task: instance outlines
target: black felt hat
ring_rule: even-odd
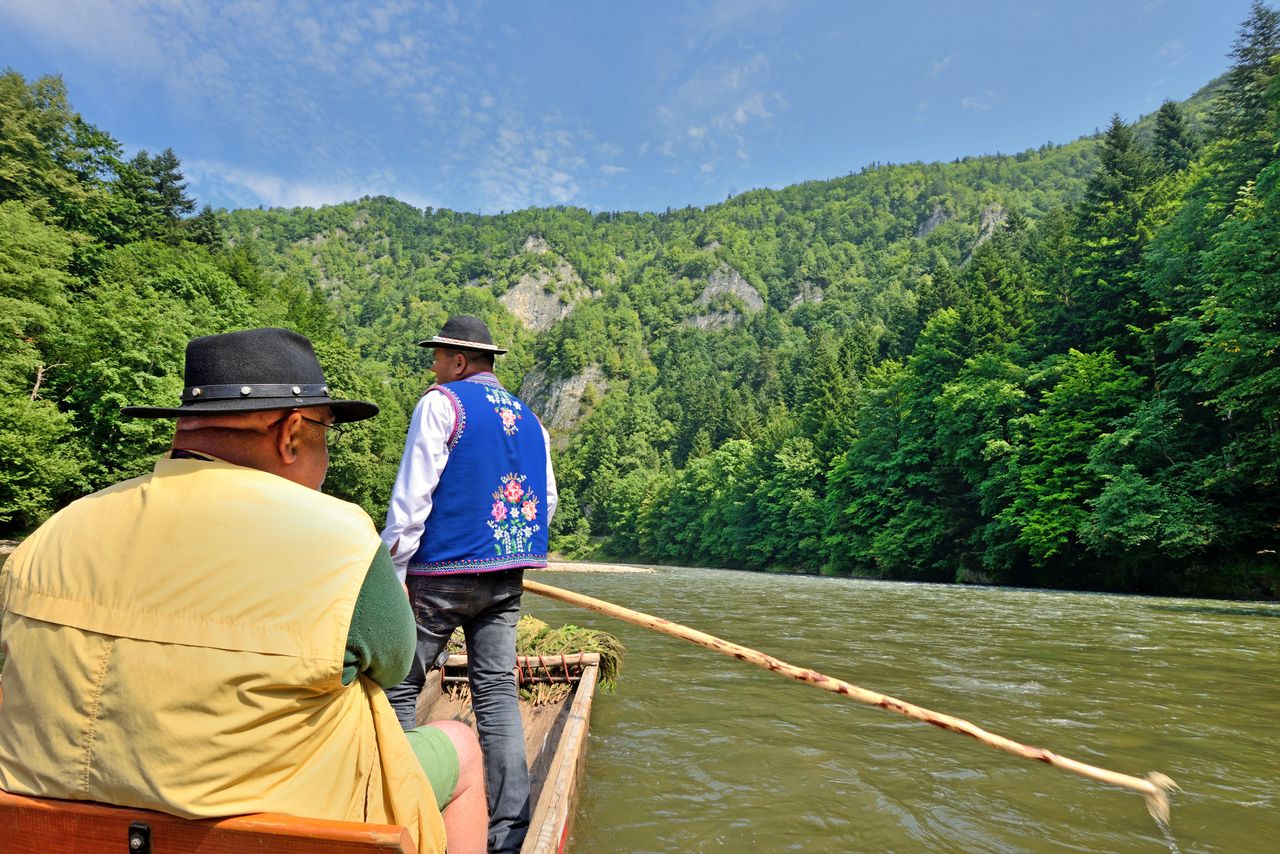
[[[132,406],[122,408],[121,416],[139,418],[166,418],[326,406],[332,409],[335,422],[359,421],[377,415],[378,407],[369,401],[333,400],[310,340],[301,334],[282,328],[261,328],[191,339],[185,349],[184,384],[179,408]]]
[[[474,316],[458,315],[449,318],[437,336],[418,343],[424,347],[442,347],[456,350],[482,352],[497,355],[505,354],[507,350],[494,346],[488,327],[483,321]]]

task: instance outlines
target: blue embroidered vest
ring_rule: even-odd
[[[534,414],[490,373],[482,373],[432,388],[450,399],[455,411],[456,426],[448,441],[449,458],[432,497],[432,507],[419,548],[408,564],[409,575],[471,573],[547,565],[548,531],[545,512],[547,451],[540,423]]]

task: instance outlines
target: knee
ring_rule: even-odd
[[[483,761],[481,749],[475,731],[467,725],[455,720],[434,720],[430,725],[439,729],[449,737],[457,753],[459,765],[459,790],[473,784],[483,784]]]

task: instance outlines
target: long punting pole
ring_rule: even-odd
[[[522,582],[525,590],[556,600],[581,607],[672,636],[684,639],[731,657],[751,663],[801,682],[947,730],[970,736],[991,747],[1024,758],[1039,761],[1111,785],[1131,789],[1143,795],[1149,812],[1161,826],[1168,826],[1170,811],[1169,791],[1178,788],[1172,779],[1158,772],[1151,772],[1144,779],[1097,767],[1061,756],[1042,748],[1025,745],[989,732],[965,720],[946,715],[809,670],[797,667],[768,655],[667,620],[628,609],[605,601],[526,579]]]

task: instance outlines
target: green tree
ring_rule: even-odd
[[[1211,247],[1205,256],[1203,274],[1208,296],[1200,308],[1201,319],[1196,352],[1188,365],[1198,388],[1216,414],[1225,439],[1221,451],[1227,468],[1243,494],[1237,493],[1236,502],[1247,495],[1250,507],[1235,523],[1243,536],[1274,538],[1272,523],[1280,506],[1277,489],[1280,484],[1280,163],[1268,167],[1212,240]]]
[[[1082,578],[1080,574],[1092,572],[1082,548],[1082,539],[1089,526],[1089,502],[1099,497],[1104,483],[1098,473],[1088,467],[1092,447],[1115,429],[1116,423],[1135,408],[1143,381],[1109,352],[1087,354],[1073,349],[1063,358],[1049,363],[1042,378],[1031,378],[1048,384],[1034,411],[1012,422],[1015,430],[1009,482],[997,518],[1018,531],[1017,542],[1025,548],[1033,566],[1058,568],[1038,576],[1043,581],[1077,585],[1083,582],[1097,583],[1099,578]]]
[[[128,223],[128,234],[133,239],[163,239],[175,242],[185,235],[181,225],[183,217],[194,212],[196,203],[185,195],[186,186],[178,158],[170,147],[154,157],[145,150],[140,151],[121,168],[117,187],[119,192],[128,202],[132,211],[132,221]],[[209,230],[207,220],[199,226],[206,234]]]
[[[1182,111],[1175,102],[1166,99],[1156,113],[1152,142],[1153,159],[1166,174],[1180,171],[1186,168],[1194,157],[1198,148],[1198,140],[1188,124]]]
[[[1128,329],[1147,325],[1143,300],[1135,280],[1143,246],[1139,226],[1142,215],[1142,193],[1150,172],[1150,160],[1138,144],[1132,128],[1115,114],[1098,147],[1099,167],[1090,180],[1076,215],[1077,251],[1072,260],[1076,299],[1075,306],[1064,317],[1070,325],[1063,338],[1073,346],[1085,349],[1108,348],[1129,353],[1133,348]]]
[[[118,165],[119,146],[112,138],[86,122],[71,109],[61,77],[46,76],[29,83],[18,73],[8,69],[0,74],[0,201],[23,200],[36,216],[101,237],[111,236],[110,221],[114,205],[105,185]]]
[[[42,223],[21,203],[8,201],[0,203],[0,531],[19,532],[39,524],[64,501],[84,490],[85,453],[68,418],[50,397],[49,375],[59,369],[57,342],[61,318],[67,310],[67,291],[73,280],[68,272],[74,244],[62,230]]]

